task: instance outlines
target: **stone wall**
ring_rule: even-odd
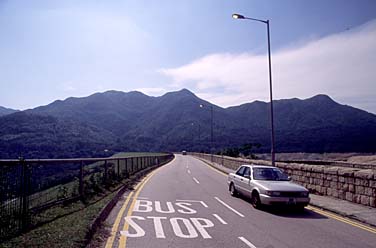
[[[276,166],[282,169],[292,177],[292,180],[306,187],[311,193],[338,198],[341,199],[371,207],[376,207],[376,169],[370,169],[350,168],[334,166],[314,165],[310,165],[298,163],[281,163],[277,162]],[[189,153],[191,155],[220,164],[228,168],[236,170],[240,165],[254,163],[264,165],[270,165],[270,161],[253,160],[206,154],[196,153]]]

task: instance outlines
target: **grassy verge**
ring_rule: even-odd
[[[119,191],[113,188],[91,198],[85,203],[78,201],[65,205],[59,205],[48,209],[36,217],[42,219],[51,219],[51,216],[58,216],[50,221],[26,233],[0,244],[0,248],[21,247],[50,247],[48,248],[61,247],[63,248],[68,247],[84,247],[87,242],[87,236],[90,230],[90,227],[93,222],[99,215],[102,210],[114,197]],[[144,172],[140,170],[140,172],[123,181],[122,184],[126,184],[128,188],[132,188],[132,186]]]
[[[83,247],[85,243],[85,236],[89,230],[90,224],[96,217],[104,206],[108,203],[117,192],[114,192],[102,198],[87,205],[80,202],[73,203],[63,207],[56,207],[49,209],[49,212],[66,212],[70,214],[55,220],[20,236],[0,244],[0,247],[50,247]]]

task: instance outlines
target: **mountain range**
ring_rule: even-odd
[[[7,108],[0,106],[0,116],[2,116],[17,112],[20,110],[16,110],[8,108]]]
[[[71,97],[63,101],[58,100],[48,105],[0,116],[0,158],[16,158],[20,156],[31,158],[46,158],[92,156],[105,156],[105,150],[110,152],[123,151],[209,151],[211,146],[211,108],[213,112],[213,145],[216,151],[226,148],[239,146],[248,143],[258,143],[262,146],[255,152],[265,152],[270,151],[269,103],[256,101],[238,106],[223,108],[199,98],[188,90],[184,89],[179,91],[167,93],[159,97],[152,97],[136,91],[129,92],[109,91],[80,98]],[[341,105],[325,95],[317,95],[304,101],[296,98],[274,101],[275,138],[275,152],[376,152],[376,115],[345,105]]]

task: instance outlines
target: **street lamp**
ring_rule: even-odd
[[[274,136],[274,123],[273,108],[272,87],[272,83],[271,62],[271,56],[270,39],[270,35],[269,20],[262,20],[243,16],[243,15],[238,14],[234,14],[231,16],[235,19],[243,19],[255,21],[265,23],[267,26],[267,31],[268,49],[269,69],[269,78],[270,98],[270,115],[271,135],[271,160],[273,167],[275,164],[275,158],[274,143],[275,145]]]
[[[211,149],[210,147],[211,159],[213,163],[213,105],[210,105],[211,117]],[[202,108],[205,106],[202,104],[200,104],[200,108]]]

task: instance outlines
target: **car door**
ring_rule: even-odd
[[[244,195],[250,196],[250,176],[251,172],[249,167],[245,167],[244,171],[243,172],[242,180],[240,182],[242,190]]]
[[[236,172],[235,174],[234,181],[235,187],[238,192],[243,193],[243,185],[242,185],[244,170],[245,170],[245,166],[241,166]]]

